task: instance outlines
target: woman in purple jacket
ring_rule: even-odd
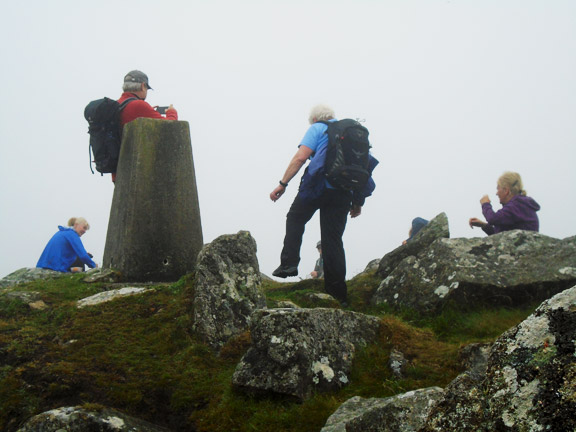
[[[518,173],[512,172],[506,172],[498,179],[497,186],[497,194],[503,207],[499,211],[494,212],[488,195],[484,195],[480,200],[483,214],[487,221],[485,222],[476,218],[472,218],[468,221],[471,227],[481,227],[483,231],[489,235],[505,231],[517,229],[534,231],[539,232],[539,221],[536,212],[540,210],[540,206],[535,200],[530,197],[526,196],[526,192],[523,188],[521,177]]]

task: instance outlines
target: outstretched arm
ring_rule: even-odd
[[[312,155],[313,151],[308,147],[304,145],[301,145],[289,164],[281,180],[282,183],[288,184],[291,179],[298,173],[301,168],[306,162],[308,158]],[[270,199],[275,202],[283,195],[287,187],[280,184],[270,193]]]

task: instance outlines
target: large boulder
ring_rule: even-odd
[[[445,213],[441,213],[433,219],[417,233],[414,237],[384,256],[379,262],[377,273],[380,277],[385,278],[406,258],[410,256],[418,256],[422,251],[427,249],[435,240],[442,238],[449,238],[449,229],[447,217]]]
[[[394,307],[409,307],[425,313],[439,312],[449,303],[466,308],[478,306],[516,306],[545,300],[576,283],[576,236],[560,240],[530,231],[514,230],[482,238],[438,239],[417,255],[411,255],[401,261],[380,284],[371,300],[375,304],[388,304]]]
[[[530,317],[498,338],[491,349],[485,376],[472,374],[460,376],[446,388],[444,397],[433,409],[422,432],[437,432],[449,430],[468,431],[576,431],[576,345],[576,285],[545,301]]]
[[[408,392],[387,398],[370,398],[366,399],[358,396],[353,397],[340,406],[328,419],[321,432],[364,432],[368,431],[375,432],[416,432],[424,424],[431,406],[442,394],[442,389],[438,387],[433,387]]]
[[[356,349],[376,341],[380,326],[379,319],[358,313],[345,311],[338,309],[319,308],[315,309],[287,309],[259,310],[255,312],[251,326],[252,345],[237,366],[233,379],[233,386],[243,392],[255,394],[277,394],[303,400],[309,397],[313,392],[336,390],[346,385],[349,381],[349,374]]]
[[[194,327],[195,332],[213,348],[218,350],[232,337],[246,331],[249,327],[252,313],[257,309],[266,307],[266,302],[261,285],[261,276],[256,255],[256,243],[250,233],[245,231],[241,231],[234,235],[222,235],[203,248],[200,253],[197,261],[195,282],[191,294],[193,307]]]
[[[54,409],[35,416],[28,420],[17,432],[85,432],[89,431],[106,432],[170,432],[167,429],[107,408],[96,410],[90,410],[79,407],[61,407],[63,408]]]

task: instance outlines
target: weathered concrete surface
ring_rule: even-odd
[[[199,205],[188,122],[172,121],[139,118],[125,126],[103,260],[103,268],[115,268],[121,272],[124,281],[175,281],[185,274],[193,271],[197,256],[203,245]]]

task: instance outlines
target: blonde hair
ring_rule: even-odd
[[[335,118],[335,114],[333,109],[327,105],[320,104],[313,107],[310,112],[309,117],[309,123],[312,124],[316,121],[325,121],[330,120]]]
[[[523,188],[522,180],[520,175],[515,172],[506,172],[500,176],[497,183],[500,187],[504,187],[508,188],[513,195],[519,195],[526,196],[526,192]]]
[[[90,226],[86,219],[82,217],[71,217],[68,221],[67,225],[70,227],[72,227],[76,224],[78,224],[86,226],[86,230],[90,230]]]

